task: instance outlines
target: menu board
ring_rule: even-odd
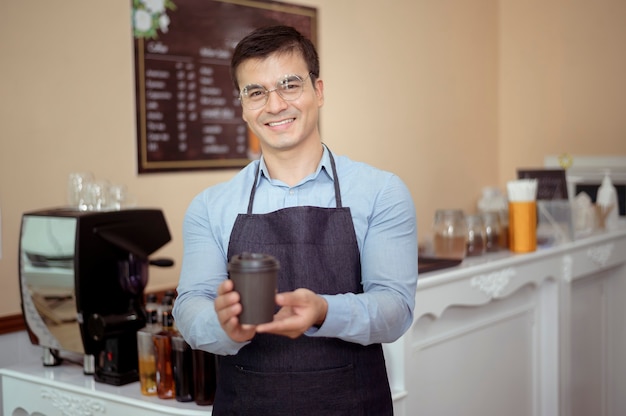
[[[258,140],[243,121],[239,93],[234,87],[230,74],[230,60],[236,43],[255,28],[277,24],[291,25],[316,43],[317,10],[313,8],[272,1],[224,0],[132,0],[134,42],[138,173],[242,167],[259,156]]]

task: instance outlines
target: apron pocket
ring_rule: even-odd
[[[354,369],[351,364],[343,367],[316,371],[304,372],[264,373],[250,370],[237,366],[235,371],[231,372],[232,379],[227,382],[236,393],[232,404],[237,414],[248,415],[247,414],[276,416],[280,415],[299,416],[313,415],[336,416],[361,414],[356,386]]]

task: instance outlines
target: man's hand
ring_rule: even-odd
[[[286,336],[294,339],[300,336],[312,326],[316,325],[321,326],[325,319],[328,307],[326,300],[322,297],[307,289],[300,288],[292,292],[284,292],[276,295],[276,302],[281,308],[274,316],[273,322],[262,324],[256,326],[256,332],[263,333],[269,333]]]
[[[240,342],[248,341],[253,338],[255,331],[255,325],[243,325],[239,323],[238,316],[242,310],[239,293],[233,290],[234,286],[230,278],[222,282],[218,288],[218,295],[214,302],[214,306],[221,326],[227,334],[233,341]]]

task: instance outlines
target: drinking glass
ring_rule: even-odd
[[[88,210],[87,201],[88,197],[87,192],[88,187],[94,180],[94,175],[90,172],[73,172],[68,175],[67,192],[67,202],[70,207],[83,211]]]

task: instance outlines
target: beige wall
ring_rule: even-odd
[[[521,1],[501,0],[499,4],[499,89],[498,122],[499,168],[498,177],[501,183],[512,176],[516,167],[542,165],[544,156],[565,153],[584,155],[626,155],[626,49],[624,45],[626,39],[626,0],[527,0]]]
[[[472,211],[483,185],[502,185],[514,176],[517,166],[541,166],[545,154],[626,154],[626,119],[623,115],[626,97],[625,1],[614,0],[442,0],[436,1],[414,0],[313,0],[299,3],[319,8],[319,46],[326,97],[322,118],[322,135],[332,150],[398,173],[405,180],[415,198],[421,241],[430,236],[431,217],[437,207],[454,207]],[[233,170],[137,175],[134,126],[132,50],[128,1],[36,0],[1,0],[0,5],[0,209],[2,224],[2,257],[0,261],[0,316],[20,313],[17,277],[17,247],[21,215],[25,211],[64,204],[66,177],[71,171],[90,170],[98,177],[126,184],[142,206],[163,208],[173,236],[173,241],[155,254],[175,258],[176,268],[150,270],[150,287],[157,289],[176,285],[182,252],[181,223],[188,202],[203,188],[233,176]]]

